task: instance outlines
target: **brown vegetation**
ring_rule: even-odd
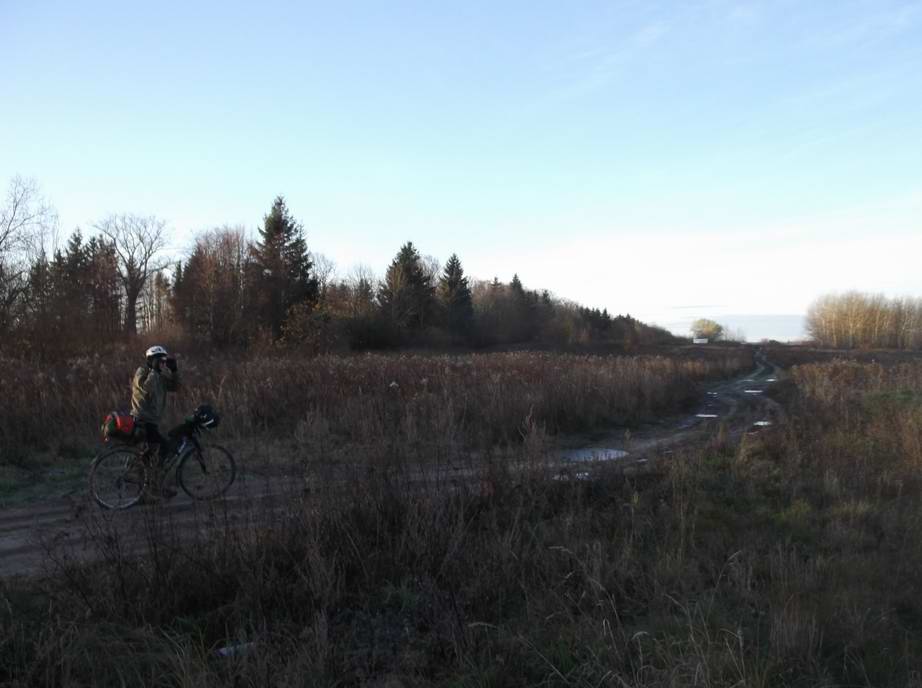
[[[810,307],[807,318],[807,332],[820,345],[846,349],[861,348],[922,349],[922,300],[909,298],[888,299],[884,296],[851,292],[840,295],[829,295],[820,298]]]
[[[751,366],[751,353],[743,348],[701,358],[653,356],[613,357],[520,353],[443,356],[366,354],[361,356],[279,357],[192,356],[182,359],[183,389],[172,401],[174,421],[204,400],[215,405],[225,417],[223,435],[252,440],[326,436],[345,450],[360,445],[379,452],[384,437],[404,445],[467,449],[520,441],[523,424],[529,421],[553,433],[632,423],[680,408],[694,396],[698,381],[729,376]],[[120,354],[72,359],[59,366],[40,366],[12,360],[2,361],[4,395],[0,395],[0,449],[6,457],[60,441],[89,444],[104,415],[127,404],[130,377],[139,360],[125,351]],[[295,442],[293,453],[309,451]]]
[[[497,475],[489,496],[474,489],[421,493],[390,479],[314,493],[286,515],[233,522],[218,507],[191,542],[178,540],[165,515],[151,510],[146,533],[156,546],[138,559],[126,558],[108,522],[92,513],[88,522],[100,560],[91,566],[70,561],[52,547],[50,577],[38,582],[5,582],[0,589],[0,681],[14,685],[421,685],[716,686],[917,685],[922,671],[921,541],[915,536],[922,498],[922,365],[894,368],[840,362],[796,368],[787,425],[663,461],[649,474],[594,473],[593,482],[558,482],[538,473]],[[233,657],[214,654],[228,644],[239,647]]]
[[[903,363],[922,362],[922,351],[882,350],[877,349],[863,350],[858,349],[846,350],[819,347],[807,345],[790,345],[772,344],[764,347],[767,357],[776,364],[786,368],[798,365],[813,363],[827,363],[835,361],[850,361],[862,363],[879,363],[888,367]]]

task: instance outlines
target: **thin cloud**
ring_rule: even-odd
[[[886,9],[870,15],[863,15],[860,20],[843,26],[832,27],[825,33],[819,32],[808,38],[807,42],[826,47],[859,46],[866,47],[892,38],[917,26],[922,18],[922,3],[913,3],[896,8]]]
[[[580,51],[572,57],[582,73],[563,89],[561,93],[564,99],[586,95],[605,88],[631,64],[661,42],[670,33],[671,25],[658,20],[647,23],[623,38],[610,38],[614,46],[589,48]]]
[[[717,309],[726,308],[726,305],[716,304],[705,304],[701,305],[688,305],[674,306],[668,307],[672,310],[713,309]]]

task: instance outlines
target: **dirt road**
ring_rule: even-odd
[[[147,548],[153,522],[171,537],[182,539],[183,534],[206,534],[214,529],[255,529],[304,500],[305,492],[311,489],[310,477],[243,473],[225,498],[215,503],[196,503],[184,495],[154,507],[137,507],[124,512],[106,512],[98,509],[85,493],[0,511],[0,577],[37,574],[61,564],[61,558],[92,559],[108,544],[122,548],[118,556],[130,556]],[[568,446],[551,452],[552,475],[558,480],[587,480],[602,463],[619,462],[625,465],[640,466],[655,455],[662,455],[710,435],[723,422],[731,436],[758,430],[783,421],[783,410],[763,393],[777,380],[777,369],[759,354],[755,371],[743,376],[707,387],[693,413],[666,419],[628,434],[623,431],[589,438],[566,438]],[[478,481],[482,473],[473,462],[466,465],[419,469],[409,479],[418,486]]]

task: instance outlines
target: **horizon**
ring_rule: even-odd
[[[922,2],[857,2],[792,7],[782,2],[592,2],[577,8],[477,3],[435,10],[418,3],[338,9],[321,6],[166,3],[151,10],[95,2],[86,6],[8,5],[0,9],[0,58],[14,67],[0,77],[8,104],[0,118],[0,182],[19,174],[36,179],[59,213],[62,239],[116,211],[158,216],[169,223],[175,256],[189,249],[196,233],[221,225],[256,226],[279,194],[305,228],[309,250],[333,259],[341,276],[362,263],[379,275],[406,240],[443,262],[456,252],[471,277],[509,281],[516,272],[526,285],[590,307],[665,322],[679,295],[686,303],[717,304],[728,315],[793,316],[822,294],[857,290],[895,297],[922,294],[922,278],[913,260],[922,250],[922,184],[916,143],[922,135]]]

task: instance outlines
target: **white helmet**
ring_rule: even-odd
[[[167,350],[163,347],[159,345],[154,345],[147,349],[145,353],[147,358],[151,358],[157,356],[167,356],[168,354]]]

